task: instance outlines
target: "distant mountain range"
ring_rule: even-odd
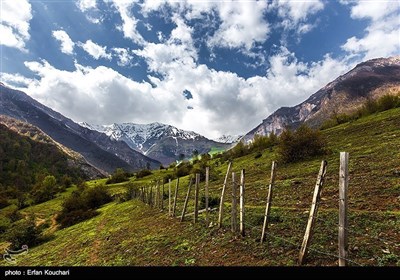
[[[212,139],[217,142],[229,144],[233,144],[239,142],[243,135],[223,135],[215,139]]]
[[[9,88],[0,83],[0,115],[5,115],[28,123],[37,127],[57,142],[83,156],[87,162],[99,169],[109,173],[113,172],[117,168],[123,168],[128,171],[133,171],[145,168],[159,168],[160,162],[150,158],[132,149],[124,142],[114,140],[102,133],[83,127],[69,119],[38,102],[23,92]]]
[[[400,56],[374,59],[358,64],[355,68],[331,82],[321,89],[312,95],[305,101],[294,107],[282,107],[269,116],[259,125],[247,133],[242,139],[246,142],[251,141],[255,135],[267,135],[273,132],[280,135],[285,126],[296,127],[302,123],[306,123],[312,127],[317,127],[336,114],[349,113],[353,112],[359,108],[369,99],[375,99],[385,94],[400,94]]]
[[[222,143],[211,140],[192,131],[187,131],[179,129],[173,126],[156,122],[156,123],[145,124],[123,123],[119,124],[115,123],[110,125],[97,125],[85,123],[80,123],[80,125],[89,129],[104,133],[112,139],[118,141],[123,141],[131,148],[142,153],[147,156],[160,161],[162,164],[167,165],[183,156],[186,158],[191,158],[195,150],[200,154],[209,152],[213,149],[223,150],[229,148],[232,142],[228,142]]]

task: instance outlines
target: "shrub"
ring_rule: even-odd
[[[84,192],[83,197],[85,208],[94,209],[99,208],[100,206],[112,201],[111,197],[104,186],[100,186],[100,187],[89,188]]]
[[[137,171],[136,178],[142,178],[152,174],[153,173],[149,170],[147,169],[144,169],[140,170],[138,173]]]
[[[262,153],[261,152],[257,152],[255,156],[254,157],[255,159],[259,159],[258,158],[262,157]]]
[[[104,186],[99,186],[101,187],[87,188],[83,187],[72,193],[64,202],[60,213],[57,217],[57,220],[60,224],[62,228],[67,227],[97,215],[96,209],[102,205],[111,201],[112,199]]]
[[[321,134],[318,130],[314,130],[303,124],[296,130],[294,132],[288,129],[285,129],[280,136],[279,139],[278,151],[282,162],[294,162],[309,158],[315,156],[320,155],[324,155],[326,152],[326,143]]]
[[[124,182],[129,180],[129,174],[126,172],[121,168],[117,168],[113,174],[111,176],[106,182],[106,184],[112,184]]]
[[[188,162],[183,162],[177,167],[176,171],[176,175],[177,177],[181,177],[189,175],[192,169],[192,165]]]
[[[34,218],[30,217],[28,220],[24,220],[13,224],[6,234],[6,240],[11,243],[11,249],[15,250],[16,249],[20,249],[23,245],[27,245],[30,247],[38,244],[42,241],[40,236],[41,232],[35,225]]]
[[[0,234],[4,233],[9,228],[11,224],[11,220],[8,218],[2,215],[0,215]]]
[[[219,206],[220,202],[220,198],[216,196],[209,196],[209,200],[208,202],[209,208],[214,208],[218,206]],[[199,209],[204,209],[205,207],[205,198],[204,194],[201,198],[199,207],[201,208]]]
[[[78,223],[85,220],[89,219],[97,215],[97,211],[91,209],[87,210],[82,209],[78,209],[70,212],[62,213],[57,217],[57,220],[60,224],[62,228],[68,227]]]

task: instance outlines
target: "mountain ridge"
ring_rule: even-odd
[[[136,151],[132,150],[127,144],[119,141],[113,141],[107,136],[101,133],[87,129],[74,122],[70,119],[42,104],[29,96],[24,92],[12,89],[2,84],[0,87],[0,114],[1,114],[27,122],[38,127],[57,142],[79,153],[92,165],[108,173],[112,172],[117,168],[122,168],[128,171],[133,171],[145,168],[158,168],[160,164],[158,161],[149,158]]]
[[[400,56],[372,59],[358,64],[352,69],[329,83],[313,94],[303,102],[293,107],[281,107],[262,121],[262,123],[251,130],[242,138],[244,142],[248,142],[252,140],[255,135],[267,135],[271,133],[280,134],[286,126],[292,127],[296,127],[302,123],[306,123],[312,127],[318,127],[326,120],[337,114],[350,113],[361,107],[370,98],[375,99],[386,93],[395,94],[400,92]]]
[[[171,125],[157,122],[146,124],[124,123],[114,123],[110,125],[100,125],[83,122],[81,125],[90,129],[98,131],[117,141],[122,141],[128,144],[129,147],[159,161],[163,164],[169,164],[179,158],[182,153],[187,158],[191,157],[195,149],[199,154],[211,152],[212,148],[226,149],[230,147],[230,143],[222,143],[211,140],[195,132],[179,129]]]

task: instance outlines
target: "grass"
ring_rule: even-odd
[[[393,109],[388,111],[369,116],[322,131],[328,142],[329,153],[326,157],[288,164],[278,164],[267,242],[261,246],[259,242],[272,160],[278,160],[276,151],[264,151],[260,158],[255,159],[253,154],[235,159],[233,165],[234,173],[246,168],[246,237],[240,238],[230,233],[230,197],[228,193],[225,205],[223,229],[216,229],[217,212],[213,212],[210,216],[213,225],[207,229],[204,224],[205,215],[201,213],[198,224],[193,224],[191,215],[181,224],[177,218],[168,217],[167,213],[150,207],[137,200],[120,203],[113,202],[101,208],[98,216],[68,228],[54,231],[54,238],[46,243],[30,249],[29,254],[18,260],[18,265],[133,265],[148,266],[152,265],[179,266],[206,265],[296,265],[300,245],[304,234],[313,192],[321,160],[328,160],[328,169],[325,183],[323,187],[317,220],[306,265],[337,265],[338,183],[339,151],[350,152],[349,223],[349,253],[350,265],[400,265],[400,149],[400,109]],[[50,222],[60,208],[65,193],[53,200],[23,210]],[[129,182],[106,186],[113,193],[124,192],[128,183],[137,186],[148,186],[174,171],[170,170],[155,170],[152,175],[139,179],[131,178]],[[219,197],[228,164],[217,159],[210,162],[210,168],[219,174],[218,179],[210,182],[210,196]],[[180,216],[189,181],[189,176],[180,178],[176,215]],[[188,213],[193,211],[193,188],[188,207]],[[87,182],[92,187],[101,184],[102,180]],[[201,181],[200,198],[204,192],[204,183]],[[177,180],[173,180],[171,185],[173,193]],[[168,200],[163,204],[168,207]]]

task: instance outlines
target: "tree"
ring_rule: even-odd
[[[199,153],[197,149],[196,148],[195,151],[194,149],[192,153],[195,160],[196,158],[197,160]]]
[[[313,157],[313,156],[322,155],[326,153],[326,143],[321,134],[320,131],[311,129],[311,128],[304,124],[302,124],[296,131],[292,131],[286,128],[282,133],[279,138],[279,142],[278,149],[282,162],[294,162]]]

